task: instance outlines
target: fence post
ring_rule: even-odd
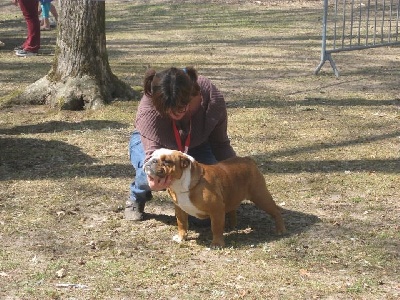
[[[326,44],[327,38],[327,24],[328,4],[328,0],[324,0],[323,16],[322,23],[322,39],[321,58],[320,63],[317,67],[314,72],[315,75],[317,75],[327,60],[329,61],[331,66],[334,71],[336,77],[338,77],[339,73],[335,63],[332,58],[331,53],[327,52],[327,48]]]
[[[332,57],[332,53],[357,50],[387,46],[394,46],[400,44],[399,34],[400,6],[400,0],[382,0],[367,0],[366,4],[361,0],[334,0],[333,10],[329,12],[329,0],[324,0],[323,5],[322,34],[321,61],[313,73],[317,75],[326,61],[328,60],[336,76],[339,77],[339,72]],[[329,25],[334,27],[330,29]]]

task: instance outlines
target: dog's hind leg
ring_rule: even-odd
[[[267,213],[272,216],[275,221],[276,227],[276,232],[279,234],[285,234],[286,230],[280,209],[276,204],[271,195],[266,187],[264,188],[261,186],[257,191],[253,191],[251,195],[249,200],[253,202],[259,208]]]
[[[229,229],[235,229],[237,225],[237,212],[238,211],[234,210],[232,211],[231,211],[227,213],[228,225]]]

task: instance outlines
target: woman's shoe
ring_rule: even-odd
[[[18,50],[17,52],[16,50],[16,55],[20,57],[36,56],[37,54],[38,53],[24,50]]]
[[[142,221],[144,218],[144,214],[145,202],[142,202],[140,203],[136,201],[127,201],[125,209],[125,219],[129,221]]]

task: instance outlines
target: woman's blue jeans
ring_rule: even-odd
[[[136,201],[140,203],[145,202],[151,199],[151,190],[148,184],[147,177],[143,169],[145,155],[139,132],[136,129],[132,134],[130,139],[129,148],[129,152],[130,160],[136,172],[135,178],[130,187],[130,199],[133,203]],[[194,158],[199,162],[205,164],[213,164],[218,163],[208,143],[204,143],[204,144],[189,150],[188,154]]]

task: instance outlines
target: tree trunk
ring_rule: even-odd
[[[93,109],[100,107],[116,98],[127,100],[134,98],[135,93],[129,85],[119,80],[112,72],[109,65],[106,47],[105,22],[105,2],[89,0],[61,0],[59,4],[58,35],[54,62],[50,72],[45,76],[27,88],[18,98],[20,103],[47,104],[60,109],[72,110]]]

